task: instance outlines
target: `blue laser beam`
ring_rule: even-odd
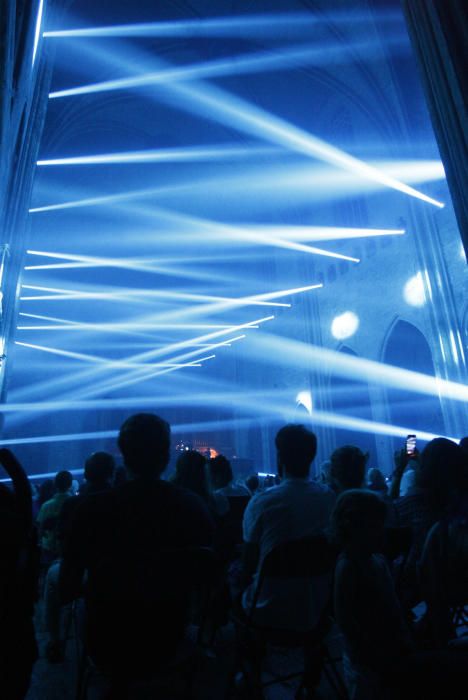
[[[239,97],[234,96],[227,91],[197,80],[190,84],[173,81],[168,83],[161,83],[160,87],[166,89],[159,92],[159,99],[176,100],[178,105],[187,111],[192,110],[196,111],[206,118],[219,121],[249,135],[261,138],[290,149],[326,162],[366,179],[376,181],[386,186],[441,208],[443,203],[390,176],[371,165],[351,155],[313,135],[260,108]],[[87,87],[88,91],[92,89],[92,85]]]
[[[273,39],[284,35],[286,30],[292,31],[294,39],[299,34],[315,32],[317,25],[331,20],[351,22],[359,24],[369,16],[365,13],[334,10],[332,14],[328,14],[323,17],[309,13],[292,12],[269,14],[253,13],[243,17],[234,15],[227,17],[218,17],[189,20],[166,21],[128,24],[98,27],[92,27],[47,31],[42,34],[46,38],[56,38],[159,37],[179,37],[188,38],[205,37],[258,36]],[[392,22],[398,21],[400,14],[387,10],[380,10],[379,21]]]

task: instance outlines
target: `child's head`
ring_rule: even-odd
[[[386,506],[382,499],[377,495],[370,491],[359,489],[352,489],[341,494],[337,500],[332,515],[332,526],[334,537],[338,545],[345,550],[363,554],[370,554],[377,549],[383,534],[383,530],[386,514]]]

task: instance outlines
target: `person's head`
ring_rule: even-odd
[[[351,489],[342,493],[338,498],[331,516],[331,525],[333,538],[339,547],[350,553],[367,556],[377,550],[382,539],[386,514],[386,506],[383,500],[376,494],[370,491],[362,489]]]
[[[118,445],[127,468],[136,477],[159,477],[168,464],[170,453],[170,425],[156,414],[140,413],[129,417],[121,426],[118,439]]]
[[[210,460],[208,464],[211,482],[213,489],[220,489],[229,485],[233,479],[233,473],[231,465],[228,459],[222,455],[218,455]]]
[[[56,475],[54,480],[55,488],[58,493],[65,493],[71,489],[73,479],[72,475],[69,471],[63,470],[65,471],[59,471]]]
[[[112,479],[114,471],[115,463],[113,456],[107,452],[101,451],[90,454],[85,463],[84,476],[87,482],[91,485],[97,488],[104,487],[110,483]]]
[[[245,483],[250,492],[253,494],[258,490],[259,486],[259,479],[258,474],[252,474],[246,478]]]
[[[279,430],[276,436],[275,443],[277,451],[277,459],[278,469],[280,476],[285,475],[295,477],[305,478],[309,475],[311,463],[315,457],[317,449],[317,439],[314,433],[303,425],[295,424],[288,424]]]
[[[202,454],[194,450],[188,450],[181,453],[177,460],[175,474],[172,480],[177,486],[187,489],[197,494],[204,499],[208,499],[209,491],[206,469],[206,459]]]
[[[461,489],[466,489],[467,471],[467,460],[462,448],[454,442],[445,438],[435,438],[426,445],[421,455],[421,463],[417,478],[419,486],[426,489],[431,506],[439,513],[447,508],[453,496],[457,494]]]
[[[335,450],[331,456],[331,460],[330,477],[337,491],[340,492],[352,489],[358,489],[362,487],[365,476],[365,468],[367,459],[367,455],[356,446],[346,445]]]
[[[367,489],[374,491],[382,492],[386,493],[388,490],[387,484],[385,478],[383,474],[379,469],[375,468],[370,468],[367,473]]]

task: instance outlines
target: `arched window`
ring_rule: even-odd
[[[421,395],[408,389],[390,388],[387,391],[387,399],[392,424],[439,434],[444,434],[444,423],[440,403],[438,397]],[[428,342],[422,333],[413,325],[400,319],[393,327],[387,339],[383,360],[386,364],[425,374],[434,377],[435,371],[431,352]]]

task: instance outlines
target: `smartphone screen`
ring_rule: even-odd
[[[408,435],[406,441],[406,451],[408,455],[412,455],[415,453],[416,445],[416,435]]]

